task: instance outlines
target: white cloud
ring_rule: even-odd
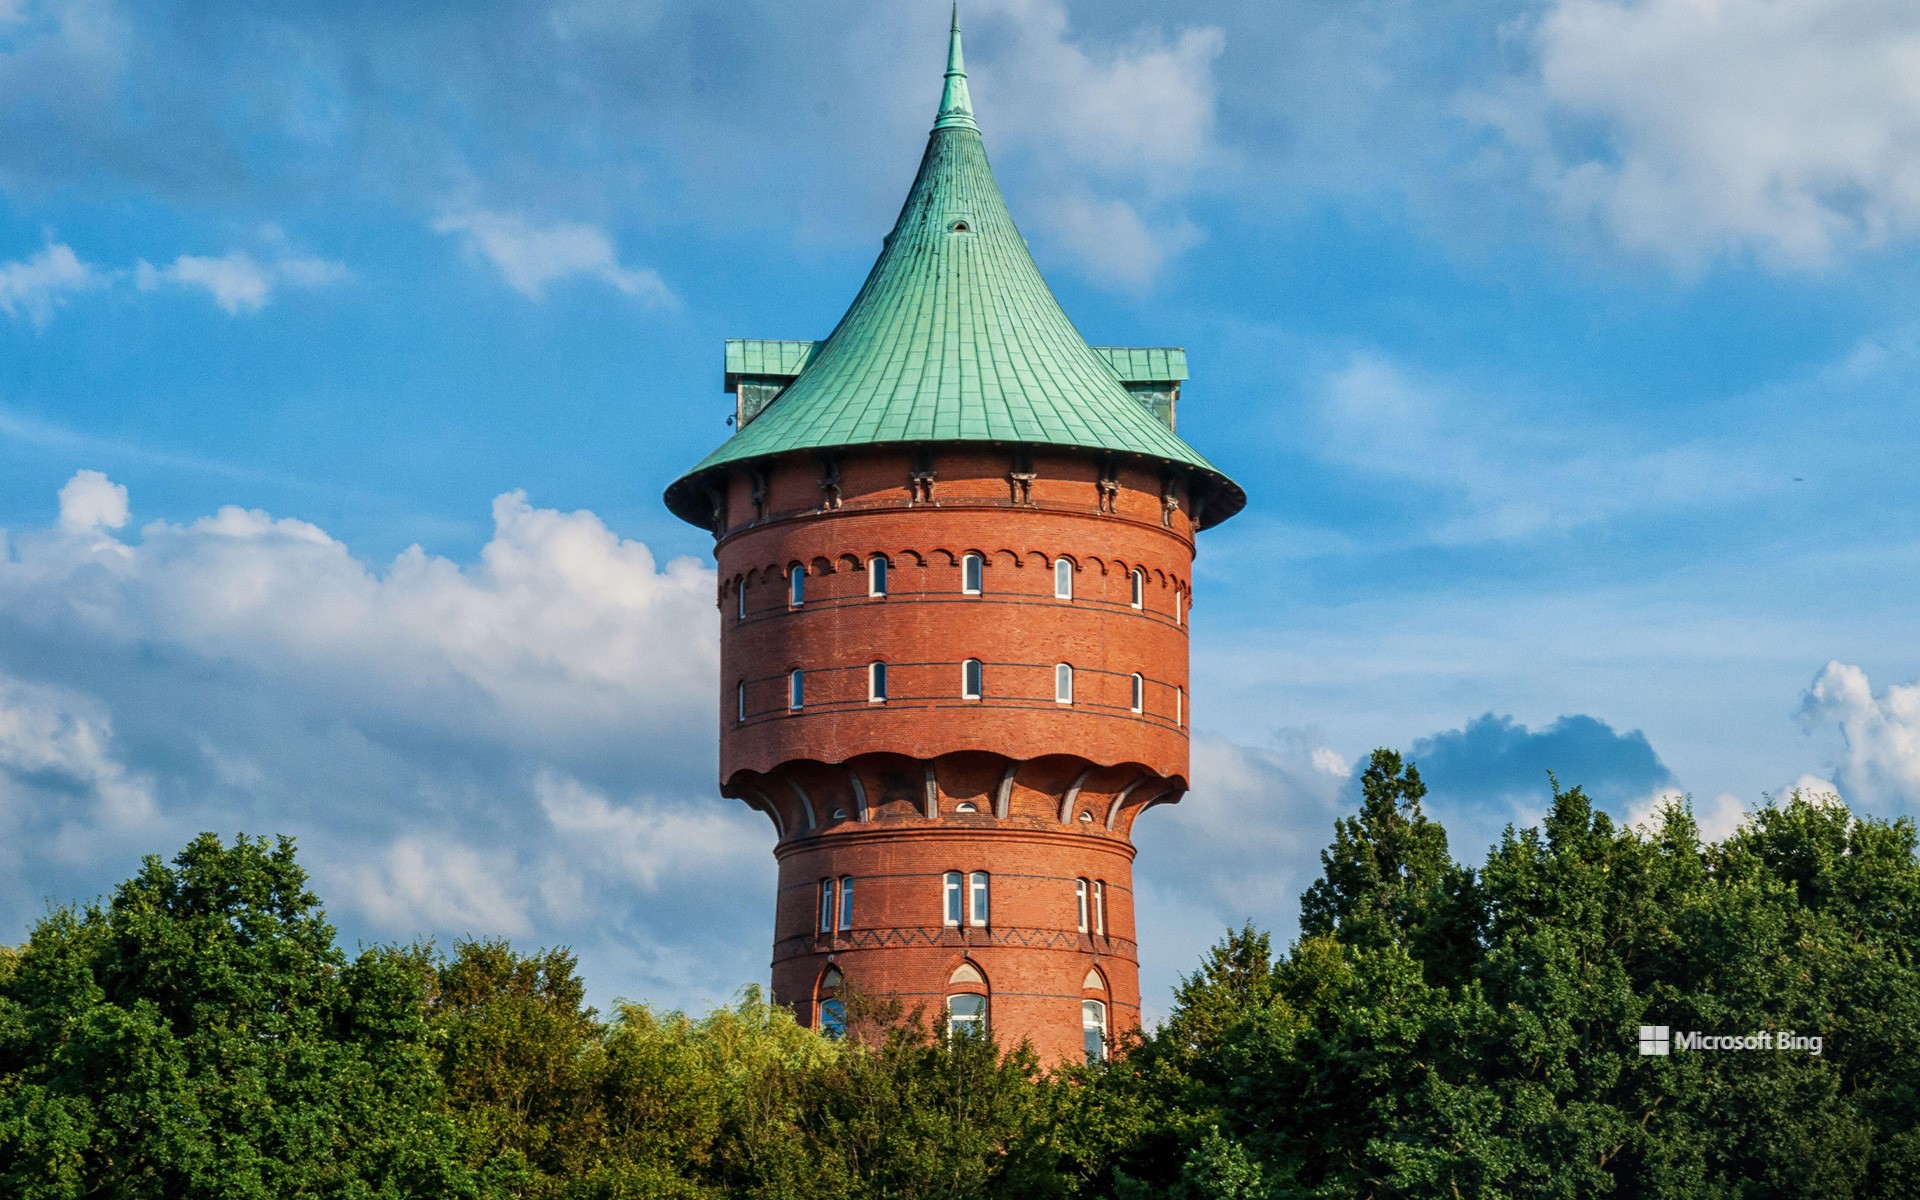
[[[1837,777],[1848,795],[1911,810],[1920,804],[1920,683],[1890,686],[1876,696],[1863,669],[1833,660],[1821,670],[1803,696],[1799,717],[1809,729],[1836,727],[1842,735],[1845,749]]]
[[[348,891],[347,900],[383,929],[404,938],[426,929],[450,930],[457,936],[525,936],[535,929],[526,898],[515,887],[521,874],[512,854],[502,850],[484,852],[462,844],[408,837],[394,842],[374,859],[337,872],[338,883]]]
[[[142,291],[152,291],[166,284],[205,291],[219,307],[230,315],[252,314],[261,310],[272,300],[275,290],[282,287],[312,289],[347,282],[353,273],[343,264],[313,257],[289,257],[263,261],[240,249],[218,257],[180,255],[164,269],[140,260],[135,269],[135,283]]]
[[[79,471],[59,490],[59,525],[62,530],[73,533],[84,533],[101,529],[116,530],[124,527],[129,521],[128,493],[126,487],[114,483],[102,472],[84,469]]]
[[[1542,184],[1567,216],[1595,221],[1622,245],[1689,265],[1723,252],[1749,250],[1778,267],[1816,268],[1838,254],[1920,234],[1920,7],[1896,0],[1554,0],[1526,35],[1535,59],[1527,77],[1470,105],[1534,158]]]
[[[1099,198],[1080,188],[1050,196],[1043,209],[1044,223],[1058,246],[1072,256],[1082,273],[1102,283],[1138,291],[1151,284],[1170,261],[1205,239],[1201,230],[1183,217],[1173,215],[1157,226],[1149,223],[1131,202],[1116,198]]]
[[[0,309],[10,317],[26,317],[36,328],[45,329],[55,308],[64,303],[69,295],[99,285],[99,274],[93,267],[79,259],[69,245],[50,243],[37,253],[24,259],[0,263]]]
[[[104,845],[148,828],[157,812],[150,782],[129,769],[113,752],[112,721],[97,702],[70,690],[27,683],[0,673],[0,866],[19,873],[31,857],[49,857],[64,863],[95,861]]]
[[[1749,814],[1749,808],[1739,797],[1727,792],[1720,792],[1710,803],[1702,804],[1678,790],[1662,788],[1629,805],[1625,820],[1628,825],[1650,830],[1655,826],[1657,812],[1670,804],[1678,803],[1690,806],[1703,843],[1723,841],[1737,831]]]
[[[648,268],[631,268],[621,265],[613,241],[604,231],[590,224],[563,221],[539,226],[518,215],[480,210],[446,215],[432,225],[436,233],[465,235],[470,246],[492,263],[513,289],[536,301],[544,299],[548,286],[579,275],[596,279],[652,308],[677,306],[677,298],[658,273]]]
[[[613,803],[606,794],[572,779],[549,772],[536,779],[535,791],[544,814],[577,859],[601,865],[645,892],[657,891],[663,878],[679,875],[703,875],[739,865],[742,854],[756,848],[749,830],[758,830],[760,817],[749,818],[744,806],[714,807],[688,811],[651,800],[629,806]]]

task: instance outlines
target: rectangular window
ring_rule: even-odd
[[[789,593],[789,604],[796,607],[804,604],[805,594],[805,567],[798,565],[791,566],[788,573]]]
[[[982,926],[989,924],[989,875],[985,872],[973,872],[970,878],[970,887],[971,903],[969,919],[971,925]]]
[[[1176,688],[1176,725],[1180,726],[1184,724],[1184,690],[1181,688]]]
[[[1077,928],[1081,932],[1089,932],[1089,885],[1087,879],[1076,879]]]
[[[1063,663],[1056,665],[1056,702],[1065,704],[1073,702],[1073,669],[1070,664]]]
[[[949,872],[944,877],[944,923],[949,926],[958,926],[962,921],[963,891],[963,878],[960,872]]]
[[[1136,673],[1131,676],[1131,710],[1136,713],[1142,712],[1144,708],[1144,679],[1140,674]]]
[[[869,700],[873,702],[885,702],[888,698],[887,663],[874,661],[869,668]]]
[[[843,931],[852,929],[853,919],[854,879],[850,877],[842,877],[840,881],[839,910],[838,928]]]
[[[1131,608],[1142,609],[1144,605],[1144,574],[1142,570],[1137,569],[1132,572],[1131,579]]]
[[[1073,563],[1065,558],[1058,558],[1055,563],[1054,593],[1057,599],[1071,599],[1073,594]]]
[[[1183,624],[1183,615],[1185,607],[1185,602],[1183,593],[1176,589],[1174,599],[1174,613],[1177,625]]]
[[[1095,880],[1093,884],[1093,902],[1094,932],[1102,936],[1106,934],[1105,909],[1105,895],[1104,882]]]
[[[967,594],[980,594],[983,590],[983,558],[977,554],[967,554],[962,559],[963,575],[963,592]]]
[[[742,722],[746,721],[747,713],[746,685],[743,681],[737,684],[736,693],[736,720]]]
[[[835,913],[835,881],[831,878],[819,880],[818,933],[832,933]]]
[[[802,708],[804,703],[804,695],[803,674],[801,670],[796,669],[790,672],[789,683],[790,696],[789,701],[790,710],[798,710]]]
[[[1091,1062],[1102,1062],[1106,1056],[1106,1005],[1100,1001],[1084,1000],[1083,1005],[1083,1024],[1084,1046],[1087,1059]]]
[[[980,660],[970,659],[963,663],[962,695],[964,699],[980,699],[983,694],[983,666]]]
[[[888,593],[888,576],[889,562],[885,556],[876,555],[869,562],[869,597],[885,597]]]
[[[744,619],[747,614],[746,600],[747,596],[744,579],[737,589],[737,619]]]

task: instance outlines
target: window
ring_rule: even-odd
[[[959,872],[947,872],[944,877],[944,923],[948,926],[957,926],[961,923],[963,900],[963,875]]]
[[[1071,599],[1073,595],[1073,577],[1074,567],[1071,561],[1063,557],[1055,560],[1054,569],[1054,596],[1060,599]]]
[[[1183,622],[1183,614],[1185,606],[1184,594],[1176,587],[1174,599],[1174,613],[1177,626]]]
[[[1136,713],[1142,712],[1144,707],[1144,680],[1142,674],[1134,673],[1131,677],[1131,710]]]
[[[888,698],[887,663],[875,661],[869,665],[869,702],[885,702]]]
[[[790,606],[800,606],[804,603],[805,595],[805,568],[797,564],[790,567],[788,574],[789,602]]]
[[[968,659],[963,663],[962,694],[963,699],[980,699],[983,694],[983,665],[979,659]]]
[[[1131,574],[1131,591],[1130,604],[1135,609],[1142,609],[1144,605],[1145,573],[1141,568],[1135,568]]]
[[[973,872],[970,877],[970,894],[971,900],[969,918],[969,924],[977,926],[987,925],[989,921],[989,877],[987,872]]]
[[[1060,663],[1055,667],[1055,698],[1057,703],[1068,704],[1073,703],[1073,669],[1070,664]]]
[[[868,563],[868,596],[873,597],[884,597],[888,595],[888,578],[889,562],[885,555],[875,555]]]
[[[746,601],[747,597],[745,580],[742,581],[736,590],[736,597],[737,619],[744,619],[747,614]]]
[[[1088,1062],[1104,1061],[1106,1054],[1107,1015],[1105,1003],[1097,1000],[1082,1000],[1084,1046]]]
[[[836,997],[824,1000],[820,1006],[820,1033],[831,1040],[840,1040],[845,1038],[847,1022],[845,1003]]]
[[[1176,726],[1184,725],[1184,690],[1181,688],[1176,688]]]
[[[967,553],[962,560],[962,589],[965,594],[981,594],[983,590],[983,570],[984,562],[982,556],[976,553]]]
[[[1077,912],[1077,927],[1079,932],[1089,932],[1089,881],[1085,879],[1076,879],[1075,884]]]
[[[836,911],[835,898],[835,882],[831,877],[819,881],[818,932],[823,934],[832,932],[834,928],[834,919]]]
[[[1092,913],[1094,921],[1094,932],[1102,936],[1106,935],[1105,907],[1105,888],[1104,881],[1095,880],[1092,885]]]
[[[747,715],[746,683],[742,681],[737,684],[736,691],[736,721],[745,722]]]
[[[797,668],[790,672],[789,681],[789,704],[790,710],[799,710],[803,707],[804,697],[803,672]]]
[[[948,1031],[951,1036],[977,1036],[984,1032],[986,1022],[987,998],[979,994],[956,994],[948,997]]]
[[[854,879],[850,877],[841,877],[840,883],[838,928],[843,931],[852,929],[853,920]]]

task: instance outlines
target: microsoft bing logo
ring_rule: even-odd
[[[1671,1053],[1670,1026],[1643,1025],[1639,1027],[1639,1053],[1643,1056],[1667,1056]]]
[[[1720,1035],[1689,1031],[1674,1032],[1669,1026],[1640,1025],[1638,1038],[1640,1056],[1670,1056],[1674,1050],[1697,1051],[1802,1051],[1817,1057],[1823,1053],[1824,1037],[1817,1035],[1801,1035],[1789,1030],[1759,1030],[1746,1034]]]

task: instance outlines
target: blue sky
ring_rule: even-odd
[[[911,178],[938,95],[946,8],[934,3],[125,4],[115,0],[0,0],[0,832],[0,940],[20,938],[48,899],[93,895],[201,828],[296,833],[343,930],[364,940],[491,933],[579,947],[595,992],[703,1006],[764,975],[773,869],[764,821],[713,797],[714,622],[707,538],[659,507],[663,485],[724,437],[723,337],[822,337],[856,290]],[[1542,811],[1549,768],[1631,820],[1675,790],[1720,832],[1768,793],[1815,785],[1889,816],[1920,809],[1920,484],[1916,484],[1920,234],[1920,13],[1899,0],[1614,0],[1115,3],[979,0],[965,6],[972,91],[1003,190],[1061,301],[1093,342],[1186,345],[1193,365],[1180,432],[1248,488],[1248,512],[1203,538],[1194,626],[1195,792],[1139,830],[1148,1008],[1221,928],[1251,918],[1285,932],[1366,751],[1384,743],[1416,754],[1463,857]]]

